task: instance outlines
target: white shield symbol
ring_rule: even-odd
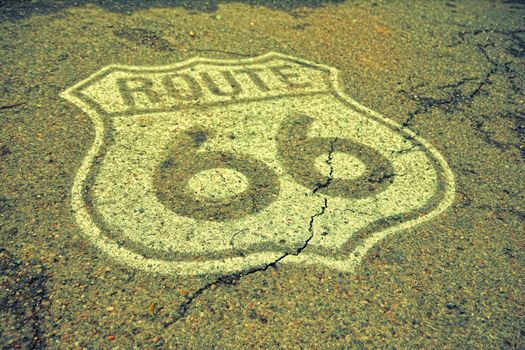
[[[452,203],[454,191],[453,176],[443,157],[427,142],[413,133],[357,103],[343,94],[335,69],[277,53],[271,53],[254,58],[237,60],[217,60],[198,58],[168,66],[150,67],[108,66],[64,92],[63,96],[90,115],[97,135],[76,176],[72,190],[72,199],[76,220],[88,240],[117,261],[145,271],[168,274],[222,274],[252,271],[276,262],[314,264],[345,272],[352,272],[369,249],[388,235],[432,219]]]

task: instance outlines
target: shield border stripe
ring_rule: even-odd
[[[363,106],[345,94],[338,70],[331,67],[275,52],[270,52],[260,56],[238,60],[195,57],[185,61],[163,66],[148,67],[117,65],[109,65],[64,91],[60,96],[73,103],[86,113],[93,123],[95,134],[93,142],[83,159],[75,177],[71,191],[71,200],[75,218],[82,232],[94,246],[118,261],[124,262],[129,266],[144,271],[162,274],[200,275],[239,272],[239,266],[244,266],[247,258],[237,257],[204,261],[170,261],[147,258],[123,247],[106,236],[93,220],[84,199],[84,187],[92,167],[92,163],[102,148],[105,138],[105,130],[103,118],[106,113],[95,102],[91,103],[77,91],[83,87],[116,69],[145,72],[158,72],[174,70],[193,64],[215,64],[222,65],[243,63],[248,64],[260,63],[270,59],[284,59],[329,72],[330,84],[336,96],[342,101],[377,121],[405,134],[426,149],[439,167],[439,173],[443,181],[442,197],[437,206],[427,213],[378,231],[364,238],[347,259],[337,259],[304,251],[296,255],[291,254],[279,260],[280,262],[324,265],[342,272],[352,273],[370,248],[393,233],[405,230],[433,219],[447,209],[454,202],[455,186],[454,175],[443,157],[432,145],[412,131]],[[280,258],[282,254],[278,252],[261,252],[250,254],[251,259],[261,266]]]

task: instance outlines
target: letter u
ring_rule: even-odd
[[[234,78],[233,74],[229,71],[220,71],[222,78],[220,82],[217,81],[218,79],[212,77],[208,72],[204,72],[200,73],[202,79],[210,91],[214,94],[220,96],[235,96],[241,93],[241,87],[238,81]],[[229,88],[224,89],[227,85]]]

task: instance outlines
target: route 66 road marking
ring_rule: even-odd
[[[220,274],[250,271],[276,262],[320,265],[343,272],[352,272],[369,249],[387,236],[433,219],[452,203],[454,191],[454,176],[442,156],[426,141],[412,132],[370,110],[344,95],[335,69],[277,53],[269,53],[255,58],[232,60],[197,58],[167,66],[152,67],[108,66],[62,93],[63,97],[79,107],[91,117],[95,130],[95,137],[76,175],[72,189],[73,212],[82,232],[89,241],[112,258],[137,269],[164,274]]]

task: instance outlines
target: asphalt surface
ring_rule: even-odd
[[[0,320],[1,349],[242,349],[247,348],[330,349],[525,349],[524,251],[525,247],[525,45],[525,5],[517,1],[419,1],[202,1],[110,2],[6,1],[0,2]],[[107,71],[107,83],[91,79]],[[222,67],[223,85],[217,83],[217,67]],[[184,91],[171,88],[177,83],[187,87]]]

